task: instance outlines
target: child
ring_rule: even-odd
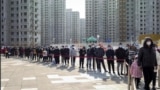
[[[140,80],[142,76],[142,71],[140,67],[139,67],[137,63],[138,59],[138,58],[137,54],[134,59],[134,62],[132,64],[130,69],[131,77],[135,79],[136,88],[139,89],[139,86]]]

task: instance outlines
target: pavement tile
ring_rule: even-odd
[[[6,87],[2,90],[21,90],[21,87],[19,86],[12,86],[10,87]]]

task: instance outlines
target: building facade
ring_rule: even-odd
[[[117,7],[117,0],[86,0],[86,38],[90,37],[92,36],[97,37],[97,35],[101,36],[99,37],[99,41],[105,42],[109,40],[110,41],[114,42],[118,41],[118,34],[117,36],[118,32],[118,26],[119,28],[117,21],[118,23],[117,16],[118,18]]]
[[[71,37],[72,43],[80,43],[80,17],[79,12],[75,11],[73,11],[72,14],[72,26]]]
[[[65,40],[67,43],[71,43],[72,35],[71,37],[72,33],[72,9],[66,9],[66,25],[65,36]]]
[[[41,0],[41,32],[42,30],[41,37],[42,37],[41,40],[41,44],[42,46],[46,46],[51,44],[54,43],[54,37],[53,39],[54,32],[53,34],[54,28],[54,0]]]
[[[136,10],[136,36],[138,36],[144,34],[160,34],[160,0],[136,0],[136,7],[137,5]]]
[[[81,17],[80,22],[80,41],[81,43],[85,43],[86,38],[87,39],[85,34],[86,34],[85,21],[84,17],[83,20]]]
[[[40,28],[41,22],[41,12],[40,5],[41,7],[41,1],[39,0],[31,0],[33,1],[25,0],[1,0],[1,35],[1,44],[7,46],[39,46],[41,41],[41,26]]]
[[[65,0],[53,0],[54,2],[54,10],[53,8],[54,12],[54,24],[53,37],[54,43],[58,44],[62,44],[65,43],[65,38],[64,40],[65,36],[65,20],[66,22],[65,18],[65,14],[66,4],[65,6],[66,2]]]

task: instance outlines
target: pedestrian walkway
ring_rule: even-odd
[[[30,62],[26,59],[20,59],[12,58],[6,59],[3,57],[1,57],[1,90],[127,90],[127,77],[123,76],[119,76],[115,74],[111,74],[102,72],[103,73],[98,72],[88,71],[88,72],[84,69],[79,69],[78,66],[74,68],[72,67],[67,67],[59,65],[55,66],[50,66],[49,63],[40,63]]]

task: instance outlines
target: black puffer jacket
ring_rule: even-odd
[[[142,48],[144,47],[140,48],[138,56],[138,66],[147,67],[152,67],[157,66],[157,62],[155,49],[153,48],[150,52],[149,48]]]

